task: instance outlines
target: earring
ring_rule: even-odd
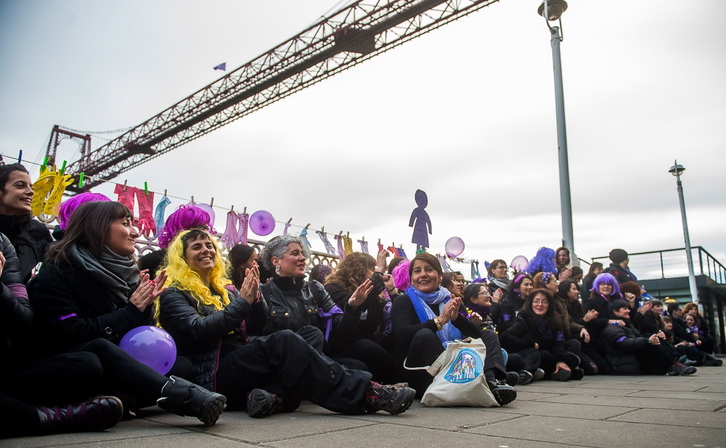
[[[280,267],[279,265],[275,267],[275,272],[279,277],[280,273]]]

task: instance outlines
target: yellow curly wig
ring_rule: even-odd
[[[213,307],[217,310],[222,310],[230,303],[225,286],[232,283],[225,277],[229,269],[229,265],[226,259],[222,258],[218,244],[206,231],[199,229],[193,229],[179,233],[168,246],[163,269],[165,269],[168,277],[165,286],[177,288],[189,292],[196,300],[205,305]],[[215,263],[209,277],[210,285],[208,286],[203,283],[198,273],[190,269],[185,257],[185,251],[189,242],[200,237],[207,237],[213,244],[215,251]],[[222,295],[221,296],[213,294],[213,290]],[[156,313],[158,318],[158,306]]]

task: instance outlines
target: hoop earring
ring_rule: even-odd
[[[275,272],[279,277],[280,273],[280,267],[279,265],[275,267]]]

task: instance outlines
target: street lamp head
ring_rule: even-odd
[[[669,169],[669,171],[672,175],[677,177],[681,175],[685,170],[683,166],[676,163],[676,164]]]
[[[549,21],[554,21],[558,20],[567,8],[568,6],[565,0],[544,0],[538,9],[538,14],[544,17],[545,11],[545,2],[547,2],[547,13],[548,17],[545,18]]]

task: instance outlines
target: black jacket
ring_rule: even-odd
[[[33,312],[25,295],[25,288],[21,280],[20,263],[16,255],[14,247],[6,236],[0,233],[0,245],[5,261],[0,278],[0,355],[4,368],[0,370],[0,376],[4,377],[22,369],[29,360],[27,351],[33,320]]]
[[[359,319],[353,323],[352,319],[349,324],[351,327],[344,332],[336,332],[334,337],[331,336],[329,343],[331,350],[341,349],[351,342],[359,338],[363,338],[380,341],[380,336],[382,332],[384,303],[379,300],[379,294],[374,289],[366,299],[356,310],[352,310],[353,314],[359,314]],[[344,310],[352,294],[339,285],[334,283],[325,285],[325,289],[338,307]],[[341,336],[347,336],[343,340]]]
[[[228,353],[244,345],[240,334],[242,322],[246,322],[247,330],[252,330],[251,326],[263,324],[267,313],[265,302],[261,300],[250,306],[243,298],[227,290],[223,291],[230,298],[230,304],[220,311],[200,303],[188,292],[170,287],[159,298],[160,311],[159,320],[161,325],[175,340],[178,355],[189,358],[195,368],[193,382],[211,390],[216,389],[215,378],[219,360],[223,353]]]
[[[116,345],[127,332],[136,327],[153,324],[151,305],[143,312],[125,300],[121,300],[109,291],[107,287],[82,270],[74,268],[70,263],[53,264],[45,262],[37,275],[28,283],[28,291],[35,314],[35,344],[40,353],[46,355],[64,352],[80,344],[99,338],[108,339]]]
[[[18,258],[20,261],[20,272],[23,283],[27,283],[34,267],[41,262],[46,251],[52,240],[50,232],[44,224],[38,221],[33,219],[28,215],[19,216],[9,215],[0,215],[0,230],[10,241],[14,247]]]
[[[499,333],[502,333],[513,324],[519,312],[524,305],[525,301],[517,292],[511,292],[507,297],[500,302],[499,312],[499,316],[496,322]]]
[[[528,312],[521,312],[512,325],[504,332],[499,334],[501,346],[507,351],[515,353],[530,348],[534,348],[536,343],[540,350],[545,350],[551,353],[555,358],[557,362],[566,362],[567,358],[566,354],[567,352],[564,341],[564,334],[555,321],[544,321],[544,323],[549,329],[549,334],[543,334],[540,328],[535,321],[535,316]]]
[[[641,366],[639,360],[650,345],[648,339],[642,336],[629,320],[625,320],[626,326],[621,326],[612,324],[607,326],[602,332],[602,336],[605,342],[606,358],[611,367],[611,373],[618,375],[637,375],[641,373]]]
[[[319,328],[325,335],[327,327],[327,323],[319,314],[321,310],[327,314],[336,305],[321,283],[314,281],[306,281],[301,277],[297,278],[289,277],[277,277],[262,286],[261,292],[269,310],[269,314],[262,334],[270,334],[276,331],[288,329],[296,332],[306,325],[310,325]],[[360,310],[351,307],[346,304],[341,308],[344,314],[334,314],[332,320],[330,340],[347,340],[355,329],[360,318]]]
[[[633,281],[637,282],[637,279],[633,273],[627,269],[623,268],[620,264],[612,263],[601,272],[608,273],[614,276],[617,280],[619,284],[621,284],[629,281]]]

